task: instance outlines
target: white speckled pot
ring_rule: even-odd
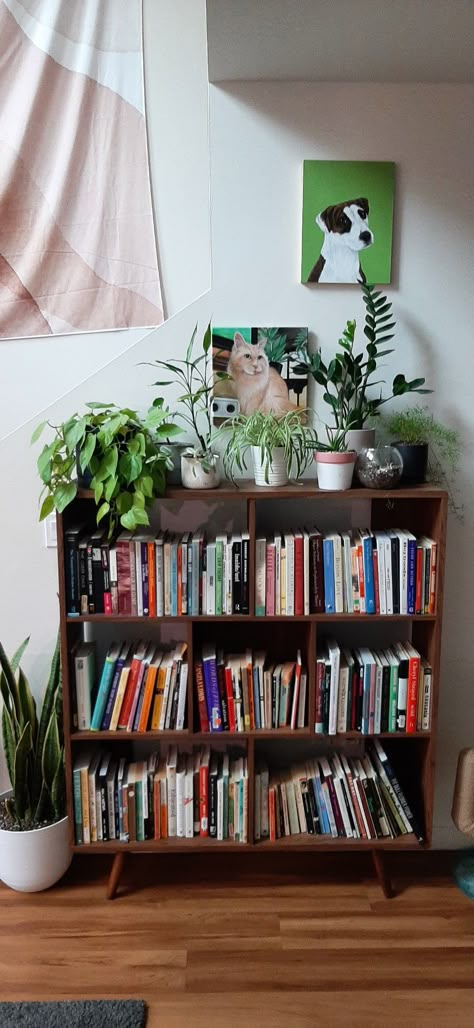
[[[265,467],[265,459],[262,463],[261,454],[261,448],[257,446],[252,446],[252,455],[254,470],[255,484],[259,486],[274,487],[287,485],[289,480],[287,465],[284,448],[280,447],[274,448],[272,452],[272,459],[269,465],[266,480]]]
[[[181,471],[182,483],[185,488],[197,490],[218,488],[221,480],[218,455],[211,455],[208,459],[210,466],[206,469],[200,459],[189,454],[183,454],[181,457]]]

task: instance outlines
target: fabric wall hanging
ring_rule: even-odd
[[[18,337],[158,325],[163,319],[150,190],[144,108],[141,0],[117,4],[116,0],[0,0],[0,337]]]

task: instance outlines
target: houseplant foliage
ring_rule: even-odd
[[[391,390],[388,395],[373,395],[372,389],[382,385],[384,380],[373,378],[379,369],[379,360],[395,351],[385,345],[394,338],[395,323],[392,312],[392,304],[382,292],[376,291],[373,285],[361,284],[366,311],[364,333],[367,341],[363,350],[355,352],[356,321],[349,320],[338,342],[339,350],[327,365],[319,352],[310,355],[306,348],[300,348],[298,355],[299,360],[324,390],[323,399],[330,408],[333,422],[337,429],[346,431],[363,428],[369,420],[379,415],[381,406],[393,398],[410,393],[429,393],[423,386],[426,379],[418,378],[408,381],[401,372],[393,378]]]
[[[2,738],[8,772],[13,792],[13,796],[5,801],[5,812],[11,829],[28,830],[38,827],[44,822],[55,822],[65,817],[66,812],[62,718],[62,701],[59,639],[54,652],[40,716],[37,716],[36,704],[26,677],[20,665],[20,661],[29,640],[25,639],[10,661],[0,642],[0,689],[3,701],[2,718]]]
[[[461,447],[460,433],[455,428],[450,428],[436,420],[428,408],[418,405],[399,412],[393,412],[382,420],[382,431],[401,452],[405,465],[410,458],[410,449],[416,457],[420,452],[421,466],[421,482],[426,476],[433,483],[441,485],[447,489],[451,511],[461,517],[462,510],[455,500],[454,491],[454,482],[459,466]]]
[[[279,474],[287,483],[292,465],[298,479],[311,461],[317,445],[317,436],[313,429],[304,424],[301,411],[291,411],[281,416],[256,411],[251,416],[239,415],[225,422],[221,428],[221,432],[231,431],[223,459],[225,474],[234,481],[235,470],[242,473],[247,470],[246,456],[251,449],[256,473],[261,469],[263,476],[263,481],[257,484],[283,484],[283,481],[275,482],[275,464],[279,462]]]
[[[135,410],[104,403],[87,403],[85,413],[75,413],[64,423],[55,425],[48,421],[37,426],[31,441],[36,442],[47,425],[54,431],[53,440],[44,446],[38,458],[37,467],[44,486],[41,496],[40,521],[54,510],[62,512],[75,497],[78,489],[77,472],[90,472],[90,487],[94,492],[97,524],[107,525],[109,539],[119,526],[132,531],[140,525],[149,525],[148,510],[155,498],[162,495],[165,489],[167,468],[172,466],[170,450],[165,441],[182,431],[169,421],[169,411],[158,397],[142,419]]]
[[[212,336],[210,323],[204,334],[200,351],[195,357],[194,353],[198,326],[194,328],[184,359],[169,361],[156,360],[150,365],[166,372],[173,377],[155,381],[154,386],[167,387],[177,383],[182,391],[177,399],[178,407],[176,415],[186,427],[191,429],[195,437],[195,441],[182,456],[183,484],[193,487],[211,487],[218,484],[217,466],[218,456],[214,451],[214,433],[211,411],[211,396],[213,388],[212,360],[210,353]],[[224,372],[217,372],[214,377],[226,381],[230,376]]]

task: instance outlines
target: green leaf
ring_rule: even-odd
[[[104,488],[102,482],[97,482],[93,479],[90,486],[93,483],[94,495],[94,501],[97,506],[102,497]]]
[[[103,495],[105,500],[110,503],[112,497],[117,484],[117,478],[114,474],[103,482]]]
[[[153,478],[149,475],[142,475],[139,481],[141,489],[145,497],[153,498]]]
[[[37,725],[36,704],[32,694],[26,676],[20,667],[18,673],[18,685],[19,703],[20,707],[19,712],[19,722],[21,730],[26,723],[30,723],[31,727],[32,745],[36,741]]]
[[[373,329],[370,327],[366,325],[363,330],[365,335],[372,343],[375,341],[376,335]]]
[[[108,447],[109,448],[102,458],[98,468],[94,475],[95,483],[102,482],[110,476],[116,473],[118,461],[118,449],[116,445]]]
[[[43,477],[44,472],[48,469],[51,459],[57,448],[59,448],[57,440],[54,440],[51,444],[45,445],[38,457],[37,462],[37,467],[41,478],[45,481]]]
[[[41,763],[43,778],[50,791],[53,782],[61,752],[61,748],[56,713],[53,708],[46,731],[44,741],[41,757]]]
[[[79,452],[79,463],[80,469],[83,473],[88,467],[96,446],[96,435],[92,432],[87,432],[84,443]]]
[[[110,503],[106,501],[101,504],[97,512],[96,522],[98,526],[100,522],[110,510]]]
[[[15,763],[15,752],[16,746],[12,720],[5,705],[2,707],[2,734],[5,758],[10,782],[13,788],[14,783]]]
[[[119,514],[124,514],[128,512],[131,508],[133,504],[133,499],[132,494],[126,491],[123,491],[117,495],[116,500],[116,506]]]
[[[186,351],[186,362],[189,362],[191,359],[194,343],[197,332],[198,325],[196,324]]]
[[[30,445],[34,444],[40,437],[46,425],[48,424],[47,419],[37,425],[31,437]]]
[[[84,416],[71,424],[71,426],[64,430],[64,436],[67,450],[70,454],[75,453],[77,445],[81,442],[85,435],[86,431],[86,420]]]
[[[77,482],[68,482],[70,483],[59,484],[54,491],[54,503],[56,510],[60,513],[73,501],[77,493]]]
[[[27,722],[23,730],[15,750],[14,773],[14,789],[15,811],[17,818],[23,819],[29,806],[30,800],[28,786],[27,767],[29,758],[32,752],[32,739],[31,724]]]
[[[139,524],[145,525],[149,525],[149,519],[145,510],[138,507],[133,506],[129,511],[121,516],[120,521],[123,526],[130,531],[134,531]]]
[[[380,305],[376,305],[377,310],[376,311],[376,315],[377,319],[382,315],[386,314],[390,311],[391,311],[392,304],[390,303],[385,303],[387,304]]]
[[[206,355],[210,348],[212,339],[211,324],[209,323],[205,332],[203,339],[203,350]]]
[[[42,521],[54,510],[54,499],[52,495],[48,494],[45,498],[40,509],[39,520]]]
[[[111,403],[91,402],[84,405],[91,410],[104,410],[115,409],[115,404]]]
[[[143,464],[142,459],[137,455],[129,453],[125,453],[121,455],[118,466],[119,472],[125,480],[128,485],[129,485],[141,475]]]

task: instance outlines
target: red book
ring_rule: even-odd
[[[423,547],[418,545],[416,553],[416,581],[415,604],[415,614],[421,614],[425,612],[421,610],[422,591],[423,561]]]
[[[156,601],[157,597],[156,588],[156,566],[155,545],[154,541],[147,544],[148,566],[148,592],[149,614],[150,617],[155,617],[157,610]]]
[[[431,546],[430,580],[429,597],[429,613],[434,615],[436,604],[436,588],[437,566],[437,551],[438,547],[436,542],[433,542]]]
[[[230,666],[226,666],[224,670],[225,690],[226,688],[227,703],[229,722],[229,729],[232,733],[236,731],[236,727],[235,710],[233,692],[232,672]]]
[[[146,649],[146,643],[139,643],[133,657],[128,678],[117,725],[118,729],[127,729],[129,719],[134,699],[142,662]]]
[[[374,582],[375,604],[375,613],[380,615],[380,598],[379,583],[378,560],[378,554],[376,549],[374,546],[373,551],[373,568]]]
[[[182,549],[180,541],[177,547],[177,611],[178,615],[182,615]]]
[[[200,732],[208,732],[210,729],[205,692],[202,663],[198,662],[195,662],[194,669],[197,694],[200,724]]]
[[[325,678],[325,670],[326,672],[324,656],[317,659],[316,666],[315,704],[315,732],[319,734],[323,732],[324,725],[323,704],[323,689]]]
[[[247,675],[247,680],[246,685],[247,689],[249,710],[250,725],[250,729],[254,730],[256,725],[255,718],[253,683],[253,673],[252,656],[251,652],[247,651],[246,659],[247,661],[246,667]]]
[[[124,532],[117,538],[116,545],[117,577],[118,585],[118,614],[128,616],[133,615],[131,579],[132,571],[132,546],[131,544],[132,534],[128,532]],[[135,563],[133,559],[133,571],[135,571]],[[134,546],[133,548],[133,558],[134,556]]]
[[[268,800],[269,804],[269,837],[271,841],[275,841],[276,837],[276,827],[275,804],[275,789],[272,785],[269,790]]]
[[[403,646],[409,657],[407,696],[406,725],[406,734],[416,732],[417,713],[418,691],[420,672],[420,655],[410,643],[404,643]]]
[[[366,613],[365,602],[365,584],[363,568],[363,552],[362,543],[358,541],[357,548],[357,558],[359,582],[359,589],[360,613]]]
[[[209,773],[210,747],[204,747],[201,755],[199,771],[199,809],[200,831],[199,833],[201,837],[207,837],[209,833],[208,827],[209,819]]]
[[[266,549],[266,616],[272,616],[275,614],[275,543],[268,543]]]
[[[294,538],[294,562],[295,566],[294,579],[295,603],[294,612],[296,617],[304,614],[304,548],[303,537],[301,533],[295,531]]]

